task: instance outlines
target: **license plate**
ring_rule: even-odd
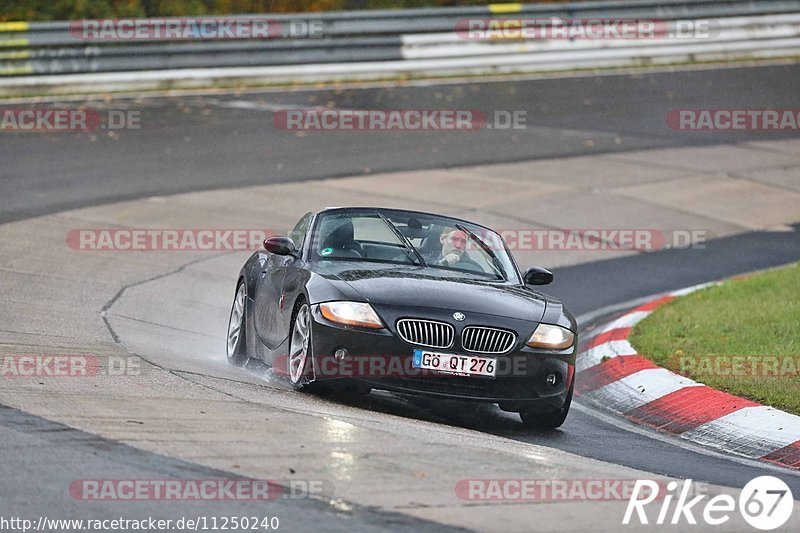
[[[433,352],[417,349],[414,352],[413,362],[412,366],[416,368],[432,370],[451,375],[467,376],[476,375],[494,377],[496,372],[496,360],[492,358],[488,358],[468,355],[450,354]]]

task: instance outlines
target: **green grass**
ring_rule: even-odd
[[[638,353],[669,369],[715,388],[800,415],[800,263],[789,267],[770,271],[704,289],[673,301],[659,309],[635,327],[630,339]]]

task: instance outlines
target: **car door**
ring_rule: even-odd
[[[254,328],[261,342],[270,349],[275,349],[281,342],[277,317],[279,309],[286,263],[293,257],[276,255],[267,252],[259,253],[259,268],[254,300]]]
[[[285,338],[290,335],[291,319],[294,303],[299,295],[303,290],[305,282],[308,278],[308,272],[305,267],[305,262],[301,259],[295,259],[285,265],[281,291],[282,303],[278,310],[279,327]],[[309,212],[300,219],[289,235],[295,244],[297,250],[302,251],[313,220],[313,213]]]
[[[263,344],[273,351],[289,336],[291,309],[287,312],[286,307],[291,306],[294,299],[288,299],[284,288],[287,270],[291,268],[297,259],[291,255],[284,256],[272,254],[265,251],[259,254],[260,269],[258,282],[256,288],[254,314],[256,332]],[[301,247],[312,216],[312,212],[303,216],[289,235],[299,250]]]

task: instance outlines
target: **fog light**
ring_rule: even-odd
[[[559,375],[555,373],[551,373],[546,376],[545,382],[549,385],[549,386],[554,387],[559,383]]]
[[[347,356],[347,352],[344,348],[340,348],[335,351],[334,356],[336,360],[340,363],[344,361],[344,360]]]

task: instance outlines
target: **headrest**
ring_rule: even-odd
[[[352,221],[350,218],[329,217],[323,221],[323,226],[321,229],[321,234],[326,235],[322,240],[322,248],[342,248],[352,243],[354,239],[354,229]]]

